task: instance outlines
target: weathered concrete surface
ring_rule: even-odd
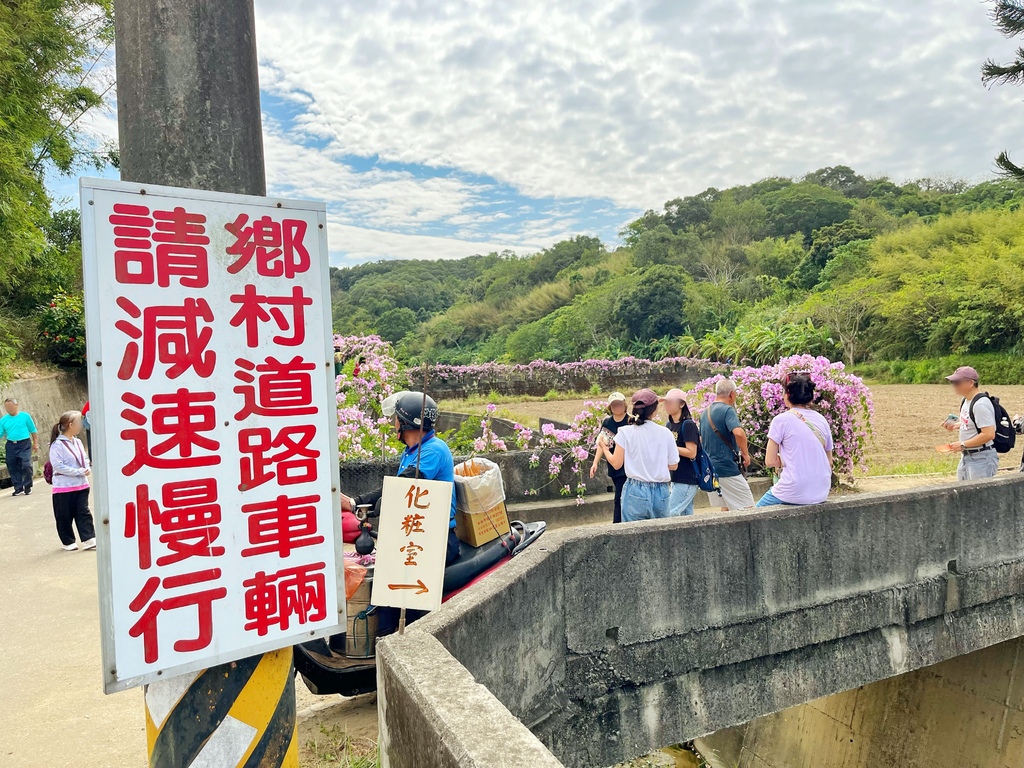
[[[130,181],[262,196],[266,194],[258,74],[252,0],[174,0],[115,0],[116,56],[121,179]]]
[[[508,503],[532,500],[560,500],[564,498],[560,490],[568,484],[574,493],[579,478],[571,472],[570,461],[564,462],[561,473],[557,479],[552,479],[547,472],[551,452],[538,452],[539,465],[533,468],[530,461],[533,451],[511,451],[502,453],[485,454],[487,458],[498,464],[501,470]],[[340,464],[340,481],[342,489],[349,495],[356,495],[379,489],[385,476],[394,475],[398,467],[398,458],[385,461],[347,461]],[[612,485],[603,467],[594,479],[589,477],[589,465],[585,465],[583,478],[588,494],[604,493]],[[468,459],[468,457],[456,457],[456,462]]]
[[[1004,768],[1024,765],[1024,640],[1013,640],[926,668],[800,705],[698,740],[698,745],[704,754],[714,754],[716,764],[741,768],[852,768],[856,766],[900,766],[904,768]]]
[[[379,646],[378,658],[387,662],[378,665],[378,705],[380,716],[380,745],[382,766],[414,764],[418,768],[514,768],[520,766],[555,768],[561,765],[536,738],[518,722],[488,690],[474,680],[464,668],[430,635],[413,630],[403,636],[392,636]],[[400,762],[392,763],[391,754],[401,754]],[[436,707],[423,707],[426,701],[438,702]]]
[[[612,493],[587,494],[584,504],[578,504],[574,497],[563,497],[533,501],[513,501],[507,504],[510,519],[518,519],[526,522],[545,521],[550,529],[559,529],[569,527],[606,523],[612,523],[614,508],[614,497]],[[709,508],[707,493],[699,492],[695,498],[694,506],[697,513],[720,512],[720,508]],[[751,478],[749,482],[755,499],[759,498],[770,486],[770,480],[766,478]]]
[[[664,745],[701,736],[834,693],[892,677],[1024,635],[1024,477],[1016,477],[902,493],[868,495],[811,507],[697,516],[689,519],[584,528],[553,533],[517,560],[415,626],[417,632],[432,632],[458,661],[569,766],[608,765]],[[439,703],[427,694],[416,705],[431,708]],[[395,752],[392,766],[414,765]],[[404,658],[400,647],[382,666]],[[390,683],[400,688],[405,682],[398,672]]]
[[[58,421],[61,414],[68,410],[80,410],[89,398],[86,379],[84,371],[65,371],[48,376],[35,378],[16,379],[1,388],[2,396],[0,400],[10,397],[16,398],[21,408],[31,414],[40,432],[40,445],[43,450],[48,446],[50,429]]]

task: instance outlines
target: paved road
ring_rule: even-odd
[[[6,768],[140,768],[147,763],[142,693],[139,689],[106,696],[102,690],[95,552],[62,552],[54,527],[49,486],[39,481],[30,497],[12,497],[10,488],[0,491],[0,764]]]

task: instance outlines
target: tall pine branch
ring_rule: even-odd
[[[1008,64],[1000,64],[991,59],[985,61],[982,67],[982,83],[990,87],[994,85],[1024,85],[1024,48],[1017,48],[1016,58]],[[1008,38],[1013,38],[1024,33],[1024,0],[996,0],[991,13],[992,20],[999,32]],[[1007,152],[1003,151],[996,159],[996,166],[1000,173],[1006,176],[1024,180],[1024,169],[1011,161]]]

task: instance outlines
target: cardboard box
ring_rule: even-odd
[[[501,502],[488,510],[474,512],[457,509],[456,514],[456,534],[460,540],[474,547],[478,547],[510,532],[510,526],[504,502]]]
[[[476,548],[511,532],[504,502],[505,498],[503,483],[499,466],[488,459],[477,457],[455,467],[456,515],[456,534],[460,540]]]

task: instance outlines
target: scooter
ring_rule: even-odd
[[[348,633],[309,641],[293,647],[294,665],[311,692],[318,695],[340,694],[349,697],[375,691],[377,683],[375,657],[376,629],[375,608],[368,603],[372,576],[368,574],[367,579],[348,602],[348,611],[354,622],[350,621],[351,638]],[[465,590],[505,564],[539,539],[546,529],[546,522],[527,523],[512,521],[509,533],[479,547],[473,547],[463,542],[460,546],[460,557],[445,569],[442,602],[446,601]],[[377,537],[365,512],[360,519],[361,533],[356,542],[357,553],[366,555],[373,551],[373,540]]]

